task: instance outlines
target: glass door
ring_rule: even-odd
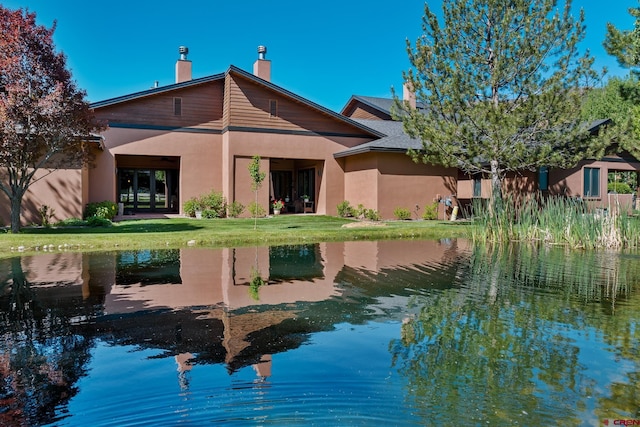
[[[300,169],[298,172],[298,178],[297,182],[298,196],[299,198],[303,198],[304,196],[308,196],[310,201],[315,201],[315,168],[310,168],[308,169]]]
[[[137,169],[121,169],[119,172],[119,191],[118,198],[119,202],[124,204],[125,211],[162,211],[176,208],[177,202],[177,197],[175,193],[175,173],[169,170]],[[174,194],[174,199],[173,204],[168,194]]]

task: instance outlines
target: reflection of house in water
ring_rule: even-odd
[[[297,347],[306,340],[309,333],[331,327],[341,314],[326,315],[344,294],[354,292],[344,286],[362,286],[361,294],[376,299],[376,284],[366,283],[366,272],[375,275],[390,269],[409,269],[421,272],[415,266],[434,266],[448,262],[466,251],[461,242],[409,241],[383,241],[379,242],[338,242],[276,247],[252,247],[228,249],[187,248],[178,250],[127,252],[104,254],[65,254],[25,257],[23,261],[32,283],[38,283],[39,292],[44,291],[49,297],[59,299],[61,291],[76,299],[80,291],[84,300],[99,297],[102,312],[94,312],[92,322],[79,322],[77,326],[84,334],[100,335],[100,331],[108,331],[108,339],[119,343],[165,349],[168,356],[175,356],[181,375],[191,369],[192,360],[201,363],[225,363],[231,371],[253,364],[260,377],[269,377],[271,370],[270,355]],[[256,269],[267,283],[258,289],[258,301],[249,291],[251,275]],[[48,284],[63,283],[76,286],[53,286],[50,293],[43,288]],[[360,275],[359,281],[343,280],[352,274]],[[367,300],[358,299],[354,304],[368,304]],[[398,293],[405,292],[402,284],[398,284]]]

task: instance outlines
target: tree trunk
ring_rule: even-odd
[[[499,165],[497,160],[491,160],[491,190],[490,210],[493,214],[497,214],[496,208],[501,205],[502,199],[502,182],[499,171]]]
[[[21,205],[23,193],[15,190],[10,198],[11,206],[11,212],[10,216],[11,222],[11,233],[18,233],[20,230]]]

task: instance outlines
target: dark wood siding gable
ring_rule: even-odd
[[[312,132],[348,135],[363,135],[363,131],[347,123],[342,122],[320,111],[315,110],[306,105],[279,92],[263,86],[239,75],[229,74],[227,78],[225,101],[229,100],[225,110],[225,125],[231,128],[250,128],[256,130],[262,129],[275,131],[292,132]]]
[[[113,125],[134,125],[170,127],[211,129],[222,130],[223,102],[223,80],[205,84],[175,90],[108,106],[96,108],[96,114],[99,119],[106,120]],[[176,114],[176,99],[180,99],[180,115]]]

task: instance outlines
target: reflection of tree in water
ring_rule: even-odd
[[[580,351],[571,334],[588,330],[600,331],[615,353],[626,358],[639,367],[624,380],[611,385],[612,398],[599,398],[596,413],[602,419],[620,413],[632,418],[638,416],[640,356],[637,349],[640,339],[636,315],[614,313],[614,305],[627,298],[639,299],[637,286],[640,275],[640,262],[626,262],[620,255],[610,258],[601,254],[569,253],[554,250],[542,253],[532,248],[511,248],[496,250],[477,248],[473,253],[461,289],[436,291],[415,301],[421,308],[418,314],[407,318],[402,326],[401,338],[390,343],[394,362],[406,379],[414,407],[424,408],[422,415],[427,425],[446,424],[450,414],[461,414],[470,423],[545,425],[579,425],[584,412],[590,412],[585,403],[585,397],[599,395],[597,380],[581,364]]]
[[[27,280],[19,257],[8,260],[0,261],[0,271],[10,272],[0,283],[0,375],[2,379],[0,386],[0,405],[4,410],[0,411],[0,425],[36,425],[53,421],[55,408],[69,400],[76,392],[74,384],[83,373],[88,358],[90,343],[82,336],[73,335],[69,330],[69,320],[72,316],[55,307],[44,308],[39,304],[37,296]]]

